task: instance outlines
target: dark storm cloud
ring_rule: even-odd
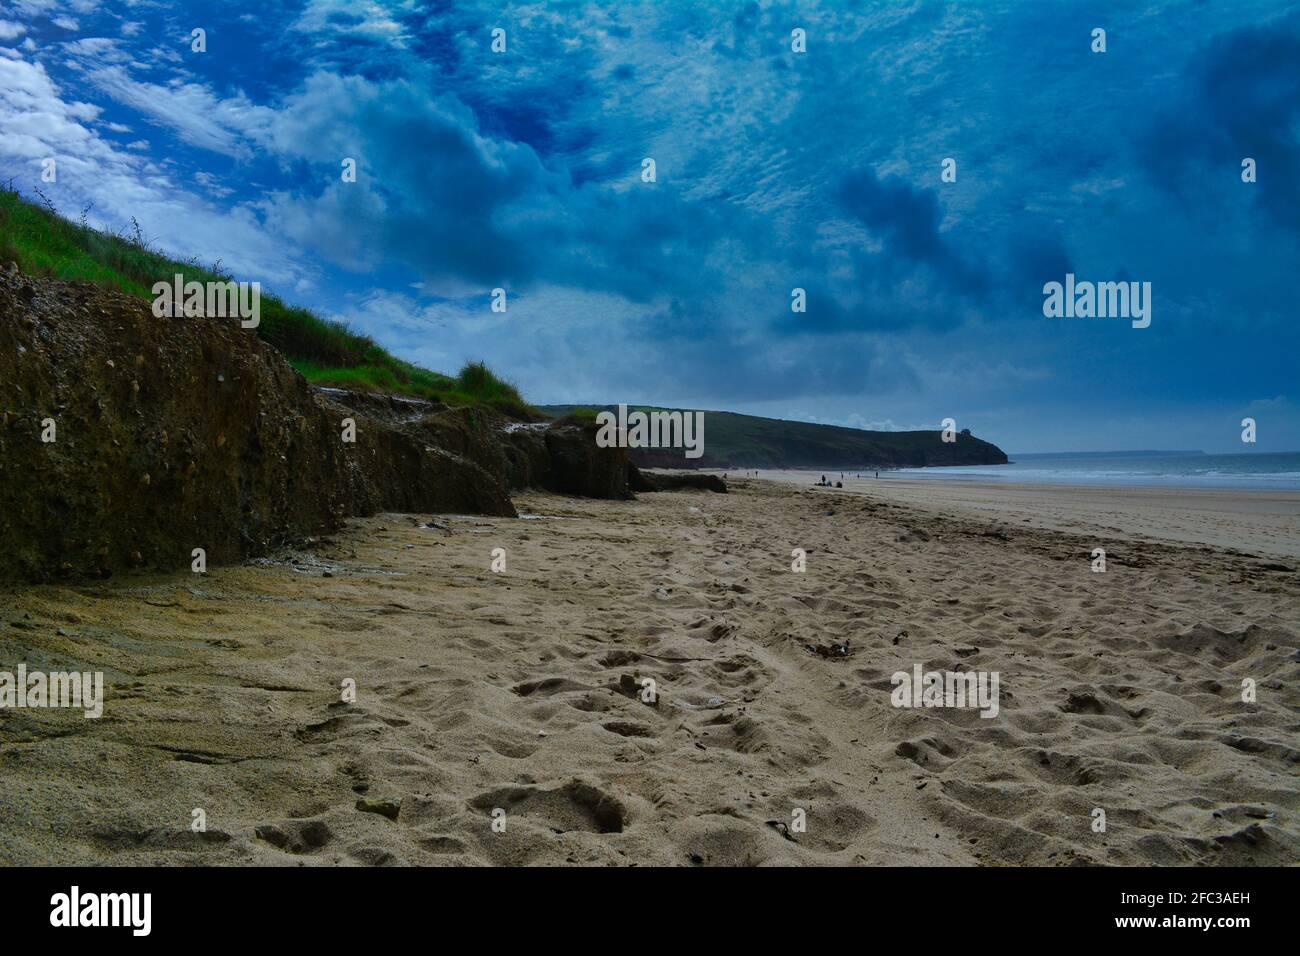
[[[1246,156],[1257,160],[1259,180],[1254,185],[1255,200],[1276,225],[1293,233],[1300,218],[1300,12],[1265,25],[1243,28],[1215,37],[1188,60],[1182,74],[1181,100],[1160,114],[1142,144],[1142,158],[1154,181],[1189,202],[1199,202],[1206,184],[1217,193],[1240,182],[1241,162]],[[1198,168],[1197,180],[1174,172],[1186,165]]]
[[[433,99],[415,84],[403,81],[373,84],[361,79],[318,74],[284,104],[268,137],[272,149],[305,165],[324,156],[352,157],[359,163],[357,183],[342,182],[331,166],[314,167],[333,180],[318,197],[285,194],[275,200],[276,218],[287,232],[340,265],[355,267],[381,260],[404,261],[426,278],[524,287],[538,280],[615,292],[637,301],[706,289],[711,280],[704,262],[711,246],[735,227],[721,208],[688,200],[669,187],[639,181],[639,166],[628,170],[626,190],[575,185],[565,171],[546,168],[532,146],[484,134],[472,110],[452,96]]]

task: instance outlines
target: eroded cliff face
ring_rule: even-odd
[[[597,428],[591,424],[561,419],[553,422],[538,424],[512,424],[504,426],[501,432],[505,445],[508,482],[511,488],[537,487],[563,494],[605,499],[624,499],[633,497],[629,484],[628,457],[626,449],[618,447],[599,447],[596,442]]]
[[[190,566],[194,549],[202,548],[209,563],[233,562],[338,527],[345,517],[387,511],[447,512],[514,516],[508,492],[508,462],[501,424],[481,412],[313,389],[275,350],[231,318],[155,317],[145,301],[100,286],[29,277],[0,268],[0,578],[42,580],[65,576],[105,576],[131,567],[178,568]],[[541,433],[549,473],[589,475],[586,481],[561,482],[571,494],[605,486],[596,480],[606,469],[582,465],[583,458],[604,461],[595,448],[575,451],[564,437]]]

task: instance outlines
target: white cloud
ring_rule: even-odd
[[[202,170],[194,174],[194,179],[206,190],[213,195],[219,198],[223,198],[232,194],[234,190],[224,186],[213,174]]]
[[[70,56],[89,58],[98,63],[118,63],[129,62],[132,58],[130,54],[118,47],[116,39],[101,37],[87,37],[62,44],[64,49]]]
[[[256,135],[269,124],[274,114],[273,109],[255,105],[242,92],[229,99],[221,99],[207,86],[175,79],[164,85],[135,80],[120,64],[91,69],[88,74],[90,82],[117,101],[132,107],[155,122],[172,129],[185,141],[196,146],[233,156],[247,155],[249,148],[246,139]]]
[[[401,22],[382,3],[356,0],[309,0],[302,13],[291,29],[316,36],[332,33],[341,33],[387,43],[398,48],[404,47],[409,38]],[[397,15],[408,14],[414,10],[413,0],[401,0],[390,4]]]
[[[26,33],[26,26],[17,22],[6,20],[0,20],[0,40],[6,40],[13,39]]]
[[[219,258],[241,277],[292,285],[314,271],[302,262],[292,247],[270,231],[250,207],[241,205],[222,211],[177,184],[167,165],[160,165],[144,152],[149,144],[140,140],[123,150],[96,132],[101,109],[91,104],[64,100],[42,64],[0,57],[0,170],[14,175],[20,189],[40,186],[62,212],[73,214],[93,202],[92,224],[117,230],[134,215],[158,247],[181,257],[196,255],[204,262]],[[50,185],[39,181],[41,159],[57,158],[58,179]]]
[[[17,12],[26,17],[30,18],[42,16],[50,16],[63,7],[70,9],[73,13],[84,14],[95,12],[100,5],[100,0],[12,0],[11,4]],[[138,0],[123,0],[132,6]]]
[[[0,128],[5,132],[0,141],[0,154],[27,160],[33,160],[61,153],[69,154],[68,161],[74,164],[91,160],[112,161],[114,157],[112,148],[98,141],[83,124],[95,119],[101,111],[91,104],[63,101],[58,95],[43,66],[23,60],[0,60]]]

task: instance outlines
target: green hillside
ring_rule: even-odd
[[[685,459],[682,450],[639,449],[630,454],[635,462],[653,467],[756,468],[822,468],[830,470],[951,465],[1006,464],[1007,456],[999,447],[965,433],[958,434],[955,442],[943,443],[940,431],[883,432],[766,418],[727,412],[704,412],[704,457],[693,460]],[[540,410],[551,415],[578,414],[588,418],[600,410],[617,411],[615,406],[563,406],[541,406]],[[665,410],[647,406],[636,406],[640,411]]]
[[[355,334],[345,324],[321,318],[309,310],[285,304],[280,298],[262,292],[257,334],[279,350],[312,383],[412,395],[455,405],[487,405],[517,417],[528,417],[528,408],[515,388],[497,377],[482,363],[469,363],[454,377],[425,369],[395,357],[366,336]],[[187,281],[227,281],[234,277],[222,271],[219,264],[204,268],[196,260],[179,261],[151,248],[134,219],[129,232],[121,235],[103,232],[60,216],[51,204],[25,200],[13,189],[0,187],[0,267],[15,261],[24,273],[109,285],[152,302],[152,284],[181,272]]]

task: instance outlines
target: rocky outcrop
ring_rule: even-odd
[[[574,424],[562,420],[551,425],[545,432],[545,440],[550,462],[550,481],[544,487],[559,493],[606,499],[630,498],[626,479],[627,450],[619,447],[600,448],[596,443],[597,427],[593,424]]]
[[[623,499],[631,497],[628,481],[628,463],[626,449],[616,447],[600,448],[595,441],[597,429],[594,424],[565,419],[547,423],[505,425],[500,433],[505,446],[507,481],[511,488],[538,487],[559,493],[605,499]]]
[[[42,580],[64,575],[105,575],[128,567],[188,567],[194,548],[203,548],[209,564],[233,561],[339,525],[344,517],[390,510],[515,515],[505,484],[506,458],[492,423],[470,409],[436,409],[401,420],[317,394],[280,354],[232,319],[154,317],[146,301],[98,286],[32,278],[0,269],[0,577]]]
[[[652,492],[656,490],[652,483],[645,477],[645,473],[630,457],[627,466],[627,478],[629,490],[635,493]]]
[[[628,481],[630,489],[640,492],[658,492],[684,490],[704,490],[720,493],[727,493],[727,488],[723,479],[714,474],[694,473],[664,473],[640,469],[629,460],[628,465]]]
[[[550,458],[545,439],[545,433],[550,423],[534,424],[502,423],[498,432],[504,451],[508,487],[512,490],[520,490],[531,487],[545,488],[550,480]]]

